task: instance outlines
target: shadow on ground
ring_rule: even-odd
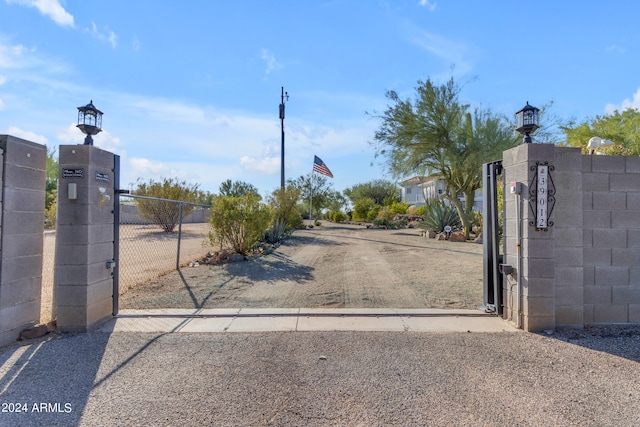
[[[565,342],[583,347],[617,356],[634,361],[640,362],[640,325],[628,326],[616,325],[606,326],[590,327],[583,329],[561,329],[554,333],[551,337]]]

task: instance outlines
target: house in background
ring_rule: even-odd
[[[402,201],[410,205],[418,207],[426,205],[427,201],[432,200],[439,199],[446,187],[444,179],[438,176],[431,176],[427,177],[421,176],[415,176],[398,184],[402,187]]]
[[[410,205],[418,207],[426,205],[427,201],[441,199],[443,194],[446,190],[446,184],[445,179],[437,175],[427,176],[429,177],[420,176],[416,176],[399,183],[402,188],[402,201]],[[478,211],[482,211],[482,190],[480,189],[475,192],[474,203],[474,210]],[[461,192],[458,196],[464,206],[464,196]],[[444,203],[449,203],[446,199]]]

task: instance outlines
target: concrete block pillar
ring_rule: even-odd
[[[555,295],[554,274],[555,256],[554,237],[555,229],[552,225],[546,231],[538,230],[531,223],[535,221],[534,215],[529,205],[530,187],[536,172],[536,162],[547,162],[553,167],[554,155],[554,146],[547,144],[523,144],[503,153],[503,172],[506,188],[504,195],[505,209],[507,213],[504,226],[505,252],[504,263],[513,266],[513,273],[505,276],[503,293],[504,299],[504,313],[513,321],[527,331],[532,331],[555,328]],[[519,183],[522,192],[517,196],[510,192],[511,183]]]
[[[59,329],[69,331],[87,331],[112,316],[113,304],[113,268],[108,264],[114,257],[114,175],[115,155],[90,145],[59,146],[59,175],[55,275],[55,289],[57,312],[57,324]]]
[[[0,346],[17,339],[22,330],[32,327],[39,322],[41,298],[43,238],[44,224],[46,150],[45,146],[7,135],[0,135],[0,299]]]

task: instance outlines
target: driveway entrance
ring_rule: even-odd
[[[420,237],[420,229],[385,230],[381,229],[369,229],[360,225],[348,225],[323,222],[322,226],[306,230],[298,230],[280,246],[267,255],[252,257],[243,262],[187,267],[129,289],[120,298],[120,308],[125,309],[189,308],[354,308],[456,308],[477,309],[483,303],[482,276],[482,245],[473,243],[456,243]]]

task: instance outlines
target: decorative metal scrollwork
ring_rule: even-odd
[[[534,227],[538,230],[548,231],[548,227],[553,226],[554,222],[549,219],[555,205],[555,196],[556,192],[551,173],[555,168],[546,161],[543,162],[536,162],[536,164],[530,167],[530,170],[535,172],[534,176],[529,184],[529,203],[534,219],[529,221],[529,225]]]

